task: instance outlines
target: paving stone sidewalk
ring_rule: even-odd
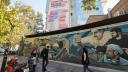
[[[47,72],[83,72],[83,66],[79,64],[76,64],[63,62],[50,60],[49,65],[47,67]],[[112,69],[102,68],[89,66],[90,69],[94,72],[125,72],[123,71],[114,70]],[[37,66],[37,71],[35,72],[43,72],[41,71],[42,67],[41,69],[42,66],[41,63],[38,63]]]
[[[45,72],[83,72],[83,66],[79,64],[75,64],[71,63],[63,62],[50,60],[48,66],[47,67],[47,71]],[[90,66],[88,67],[94,72],[123,72],[125,71],[120,71],[111,69],[96,67]],[[36,72],[42,72],[42,59],[39,59],[39,63],[38,63],[36,68]],[[20,56],[19,58],[18,56],[18,62],[23,63],[27,62],[27,57]]]

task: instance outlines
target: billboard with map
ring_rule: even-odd
[[[69,26],[69,15],[70,17],[69,12],[69,0],[51,0],[49,5],[48,16],[47,22],[48,24],[48,29],[53,31],[54,30],[58,30],[66,28],[70,27]]]

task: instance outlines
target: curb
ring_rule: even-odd
[[[98,70],[104,72],[124,72],[126,71],[116,70],[107,68],[103,68],[99,67],[89,66],[91,69]],[[58,61],[50,60],[52,62],[63,64],[70,65],[70,66],[83,67],[83,65],[71,63]]]

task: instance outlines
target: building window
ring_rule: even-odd
[[[72,8],[73,8],[72,4],[71,7]]]
[[[114,15],[114,17],[117,16],[124,15],[125,13],[126,12],[122,9],[121,11],[117,11]]]
[[[128,11],[125,11],[125,14],[128,14]]]
[[[119,16],[119,15],[120,14],[118,10],[115,14],[114,12],[114,17]]]
[[[126,12],[122,9],[119,14],[120,15],[124,15],[125,13]]]

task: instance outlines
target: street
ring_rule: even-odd
[[[63,62],[50,60],[50,61],[47,67],[47,72],[83,72],[83,66],[79,64],[75,64],[71,63]],[[125,71],[121,71],[110,69],[104,68],[94,67],[90,66],[89,68],[94,72],[123,72]],[[42,72],[41,69],[42,65],[41,67],[41,63],[38,63],[37,65],[36,72]],[[41,62],[41,61],[40,60],[40,62]]]
[[[83,66],[79,64],[75,64],[71,63],[63,62],[50,60],[48,66],[47,67],[47,71],[45,72],[83,72]],[[89,68],[94,72],[123,72],[125,71],[121,71],[110,69],[104,68],[94,67],[90,66]],[[42,59],[39,59],[39,63],[37,63],[36,72],[42,72]],[[23,61],[21,62],[26,62],[25,58],[22,57],[18,57],[20,62]],[[2,58],[2,54],[0,57],[0,66],[1,68]],[[10,58],[12,58],[12,56],[8,56],[8,60]]]

